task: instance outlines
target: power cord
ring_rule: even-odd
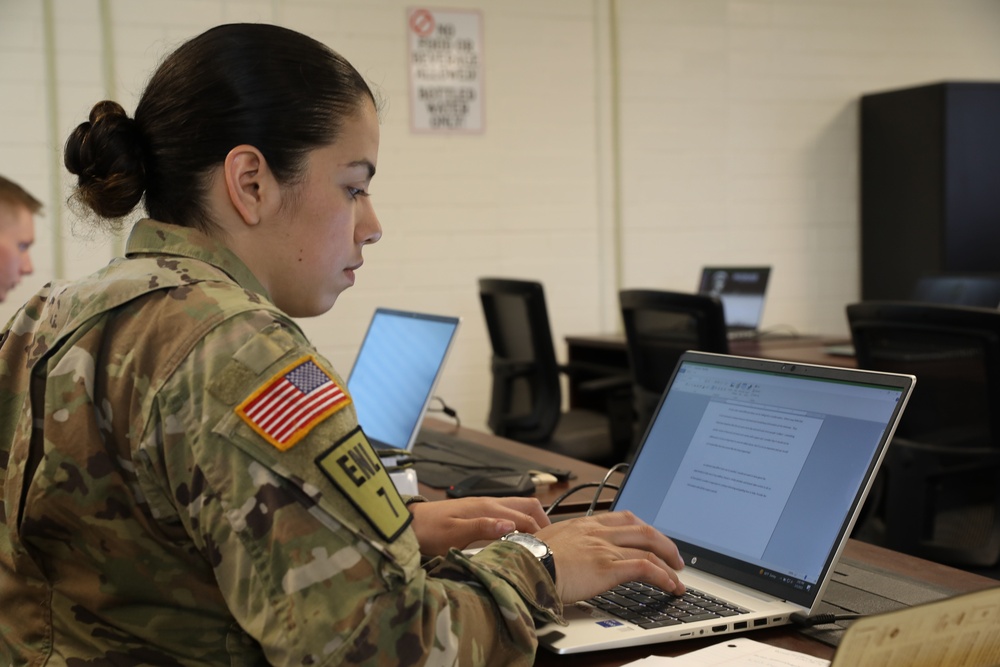
[[[416,462],[437,463],[469,470],[486,470],[508,472],[522,472],[518,469],[504,466],[472,464],[464,464],[453,461],[418,456],[409,451],[396,448],[380,448],[375,450],[376,454],[381,459],[396,457],[395,465],[385,467],[388,472],[396,472],[412,467]],[[609,479],[614,473],[627,471],[630,464],[623,462],[610,467],[601,482],[590,482],[577,485],[564,492],[551,502],[545,512],[547,516],[571,495],[588,488],[597,488],[585,515],[591,516],[594,512],[601,495],[605,489],[620,490],[618,485],[609,483]]]
[[[416,463],[435,463],[465,470],[484,470],[502,472],[521,472],[521,470],[506,466],[483,464],[466,464],[450,460],[419,456],[405,450],[394,448],[375,449],[376,454],[380,459],[391,458],[396,458],[395,465],[385,465],[386,472],[398,472],[411,467]]]
[[[808,615],[798,612],[790,614],[789,619],[797,625],[804,627],[812,627],[816,625],[828,624],[846,620],[855,620],[864,616],[864,614],[837,614],[829,613]]]
[[[589,482],[577,485],[564,492],[551,502],[545,512],[547,516],[564,501],[568,497],[582,490],[598,487],[616,490],[620,489],[617,485],[609,484],[604,484],[596,482]]]
[[[600,497],[604,489],[620,490],[620,486],[613,484],[609,484],[609,479],[615,472],[627,470],[629,463],[619,463],[609,469],[605,475],[601,482],[593,482],[583,483],[570,488],[553,500],[545,511],[546,515],[550,515],[566,498],[582,490],[590,488],[596,488],[592,501],[586,513],[587,516],[591,516],[595,510]]]
[[[442,407],[438,408],[428,408],[428,412],[440,412],[451,418],[455,421],[455,425],[459,427],[461,426],[461,422],[456,410],[447,405],[441,397],[436,395],[431,398],[440,403]]]
[[[595,509],[600,496],[603,491],[607,486],[611,475],[619,471],[624,472],[628,470],[629,464],[625,462],[616,464],[610,468],[598,486],[591,503],[586,513],[586,516],[591,516]],[[619,487],[615,487],[616,491]]]

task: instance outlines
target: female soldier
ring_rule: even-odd
[[[65,166],[78,177],[77,198],[103,218],[121,218],[144,198],[148,218],[134,224],[124,257],[85,280],[47,286],[11,320],[0,347],[0,488],[0,664],[139,664],[182,665],[279,664],[529,664],[535,651],[534,620],[559,620],[562,605],[635,578],[680,591],[673,569],[682,566],[673,543],[625,513],[548,525],[535,501],[409,504],[399,496],[359,427],[343,382],[290,318],[324,314],[355,280],[364,247],[382,235],[367,192],[376,169],[379,135],[375,97],[356,70],[332,50],[296,32],[266,24],[217,26],[183,45],[158,67],[131,118],[114,102],[99,103],[65,143]],[[471,558],[446,548],[515,528],[537,532],[538,546],[552,548],[544,563],[519,543],[499,540]],[[420,553],[444,555],[422,565]]]

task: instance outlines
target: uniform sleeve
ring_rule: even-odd
[[[408,510],[358,425],[344,382],[295,329],[277,322],[261,328],[253,317],[238,317],[212,330],[158,393],[153,417],[143,442],[149,467],[147,495],[152,506],[178,515],[197,549],[212,567],[226,606],[244,631],[258,643],[272,665],[531,664],[536,646],[534,620],[558,620],[562,609],[546,571],[527,551],[515,545],[498,542],[471,559],[456,551],[423,568]]]

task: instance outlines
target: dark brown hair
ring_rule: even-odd
[[[249,144],[259,148],[279,182],[292,184],[300,174],[307,152],[336,140],[344,119],[356,113],[366,99],[377,105],[373,93],[361,75],[344,58],[316,40],[286,28],[263,24],[231,24],[213,28],[183,44],[163,61],[146,86],[132,120],[117,102],[106,101],[95,104],[88,121],[79,125],[65,143],[64,164],[79,179],[74,197],[101,216],[113,219],[129,214],[144,196],[147,215],[163,222],[211,230],[205,199],[207,175],[236,145]]]

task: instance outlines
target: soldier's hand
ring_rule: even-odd
[[[484,540],[491,541],[515,530],[533,533],[551,524],[537,499],[522,497],[489,498],[484,496],[428,502],[411,503],[408,508],[414,516],[412,524],[420,546],[421,553],[430,556],[445,554],[452,547],[462,549],[474,542]]]
[[[538,531],[537,536],[548,544],[553,553],[556,575],[556,587],[562,601],[566,603],[587,599],[622,583],[637,580],[657,586],[666,591],[682,594],[685,590],[675,571],[683,568],[683,562],[674,542],[629,512],[610,512],[597,515],[554,523]]]

